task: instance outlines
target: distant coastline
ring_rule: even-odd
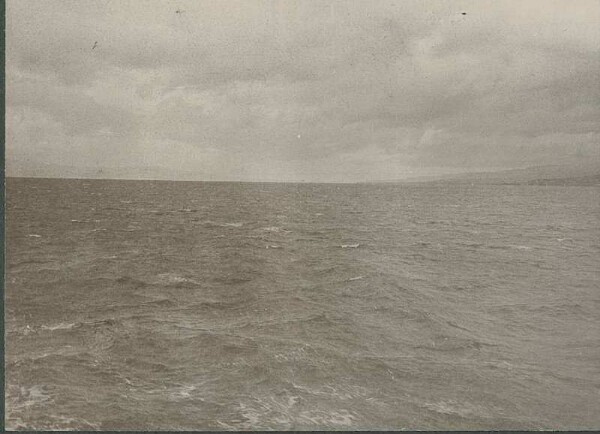
[[[388,180],[336,181],[273,180],[197,179],[198,175],[189,173],[174,179],[166,173],[157,172],[153,177],[151,167],[144,174],[140,174],[136,169],[115,169],[77,174],[66,171],[67,175],[59,177],[53,176],[51,171],[42,171],[35,173],[8,173],[6,178],[65,179],[129,181],[183,182],[242,183],[275,184],[400,184],[431,183],[478,183],[500,185],[537,185],[560,186],[595,186],[600,185],[600,161],[592,160],[586,163],[558,165],[538,166],[516,169],[492,171],[469,172],[454,174],[426,175]]]
[[[467,173],[417,177],[390,181],[378,181],[384,183],[481,183],[499,185],[537,185],[560,186],[593,186],[600,185],[600,162],[592,161],[583,163],[559,165],[535,166],[519,169]]]

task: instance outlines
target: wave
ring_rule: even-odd
[[[77,325],[74,323],[58,323],[60,324],[51,325],[47,326],[42,324],[41,329],[44,330],[54,331],[57,330],[67,330],[71,329]]]
[[[206,221],[199,222],[204,225],[210,226],[223,227],[230,227],[239,228],[243,226],[245,224],[242,222],[215,222],[210,220],[206,220]]]
[[[116,279],[116,282],[122,285],[124,285],[136,287],[142,287],[148,285],[149,283],[145,281],[128,276],[121,276]]]
[[[62,323],[55,324],[49,325],[27,325],[12,330],[8,330],[7,333],[13,334],[12,333],[20,335],[26,336],[33,333],[38,333],[42,331],[47,331],[68,330],[72,329],[81,325],[83,323]]]
[[[277,226],[271,226],[269,227],[265,227],[261,228],[262,231],[276,233],[289,233],[292,231],[287,230]]]
[[[162,306],[171,307],[176,305],[177,304],[173,301],[167,298],[162,298],[154,300],[153,300],[141,303],[141,306]]]
[[[457,337],[458,336],[438,336],[431,340],[430,344],[426,344],[414,345],[414,348],[439,352],[457,352],[467,350],[475,350],[479,351],[485,347],[495,347],[498,345],[479,341],[474,339]]]
[[[272,318],[261,320],[257,320],[255,325],[262,327],[268,327],[297,324],[312,325],[318,326],[322,330],[328,329],[333,330],[337,327],[344,326],[349,326],[353,325],[348,318],[344,318],[330,315],[326,313],[316,313],[314,314],[309,314],[305,316],[288,316],[280,318]]]
[[[172,273],[162,273],[155,277],[155,283],[162,284],[179,286],[177,285],[185,285],[189,284],[194,285],[199,285],[199,282],[191,278],[185,277]]]
[[[485,247],[485,245],[484,243],[474,242],[457,242],[457,246],[458,245],[470,248],[478,248]]]
[[[16,409],[10,411],[7,408],[6,426],[7,430],[12,431],[80,431],[91,430],[95,431],[100,430],[100,424],[91,422],[82,418],[73,418],[54,414],[46,415],[42,420],[31,422],[32,421],[25,422],[22,418],[17,416],[27,409]]]
[[[178,287],[197,286],[201,284],[192,278],[183,276],[173,273],[161,273],[147,280],[144,280],[127,276],[121,276],[116,279],[116,282],[122,285],[126,285],[131,287],[138,288],[152,286],[169,286]],[[112,256],[110,259],[114,259]]]
[[[5,332],[8,334],[17,334],[26,336],[30,334],[30,333],[34,333],[37,332],[37,328],[34,326],[27,325],[25,326],[13,329],[10,329]]]
[[[348,281],[354,281],[364,279],[364,277],[366,276],[363,275],[354,277],[348,279]]]
[[[10,413],[14,411],[24,410],[29,407],[47,403],[52,400],[50,395],[42,385],[34,385],[30,387],[18,386],[12,385],[8,387],[7,394],[7,412]]]
[[[243,308],[247,308],[249,304],[246,300],[240,300],[228,302],[224,301],[212,300],[206,300],[195,304],[192,307],[195,309],[220,310],[230,310]]]
[[[489,246],[485,246],[490,249],[501,250],[532,250],[533,248],[529,246],[521,245],[487,245]]]
[[[471,416],[476,412],[471,406],[461,405],[451,402],[441,401],[436,403],[424,403],[423,406],[429,410],[442,414],[449,415],[456,415],[462,417],[466,417]]]
[[[214,282],[228,284],[232,285],[246,283],[252,281],[253,279],[252,277],[234,276],[228,275],[227,275],[220,277],[216,277],[211,280]]]
[[[345,409],[309,409],[303,408],[301,397],[288,392],[282,396],[254,397],[238,404],[239,417],[234,420],[229,419],[227,423],[217,420],[218,425],[229,430],[243,429],[248,430],[254,430],[273,426],[273,425],[289,427],[327,427],[336,428],[353,426],[357,418],[355,414]]]

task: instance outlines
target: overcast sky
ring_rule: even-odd
[[[600,1],[591,1],[339,1],[195,1],[8,0],[7,5],[7,110],[7,172],[13,175],[131,177],[213,180],[350,181],[397,179],[409,176],[539,165],[600,157]]]

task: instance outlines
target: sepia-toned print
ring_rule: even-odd
[[[6,6],[6,138],[5,425],[8,430],[258,431],[263,430],[577,430],[600,429],[600,4],[596,1],[380,1],[8,0]]]

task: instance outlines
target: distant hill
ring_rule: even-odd
[[[536,185],[600,185],[600,161],[587,161],[582,163],[559,165],[536,166],[519,169],[507,170],[493,172],[478,172],[444,176],[430,182],[472,183],[474,182],[494,184],[513,184]]]
[[[538,179],[526,183],[529,185],[542,185],[565,186],[600,186],[600,174],[596,175],[571,178]]]

